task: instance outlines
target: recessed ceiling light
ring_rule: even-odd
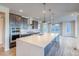
[[[74,16],[73,12],[71,15],[72,16]]]
[[[19,12],[23,12],[22,8],[20,11],[19,9]]]
[[[47,12],[44,10],[41,12],[44,14]]]

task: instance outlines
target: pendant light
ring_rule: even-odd
[[[52,17],[51,13],[51,9],[47,10],[49,11],[49,22],[47,23],[51,24],[51,19],[52,21],[51,17]]]
[[[46,3],[43,3],[43,9],[44,7],[43,12],[44,19],[43,22],[44,24],[46,21]]]

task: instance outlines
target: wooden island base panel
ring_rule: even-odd
[[[45,34],[41,35],[38,34],[26,37],[18,38],[16,41],[16,56],[48,56],[49,54],[49,57],[52,53],[53,51],[53,55],[55,55],[55,51],[59,50],[57,49],[53,49],[54,45],[55,47],[57,43],[58,46],[59,42],[59,34],[57,33],[43,33]],[[51,52],[49,51],[54,50]]]

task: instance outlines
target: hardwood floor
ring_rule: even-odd
[[[5,52],[4,50],[5,49],[1,47],[0,50],[0,56],[16,56],[16,48],[15,47],[10,49],[10,50]]]

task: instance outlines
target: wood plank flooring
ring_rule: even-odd
[[[8,51],[6,51],[5,53],[4,48],[1,47],[0,50],[0,56],[16,56],[16,47],[12,48]]]

